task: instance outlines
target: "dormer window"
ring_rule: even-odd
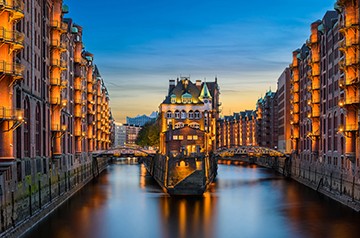
[[[182,96],[182,102],[183,104],[187,104],[192,103],[192,95],[188,93],[184,93]]]
[[[171,102],[172,104],[176,103],[176,95],[173,94],[169,97],[171,97]]]

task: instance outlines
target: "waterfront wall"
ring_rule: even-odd
[[[313,189],[324,194],[329,197],[357,211],[360,211],[360,184],[359,171],[356,166],[350,164],[351,168],[349,169],[330,169],[333,167],[319,160],[313,161],[302,159],[295,155],[291,156],[293,157],[287,159],[285,158],[257,158],[254,162],[258,165],[274,169],[278,172],[295,180]]]
[[[0,214],[1,227],[0,237],[6,236],[11,237],[15,237],[22,233],[52,211],[100,173],[108,166],[108,159],[99,157],[95,159],[85,154],[79,156],[74,157],[70,155],[54,161],[47,158],[42,158],[23,160],[11,166],[9,172],[0,176],[0,186],[1,184],[0,197],[1,201]],[[26,170],[23,177],[17,177],[19,170]]]

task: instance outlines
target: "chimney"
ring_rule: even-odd
[[[201,87],[201,80],[196,80],[196,87],[200,89]]]
[[[173,89],[174,87],[175,89],[175,80],[169,80],[169,95]]]

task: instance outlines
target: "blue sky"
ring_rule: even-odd
[[[323,16],[327,10],[333,10],[334,0],[295,0],[291,1],[269,0],[246,1],[236,0],[184,0],[180,1],[162,0],[120,0],[116,1],[72,0],[65,0],[71,11],[64,17],[69,17],[84,28],[84,43],[87,50],[95,54],[95,60],[109,90],[113,115],[118,122],[123,122],[126,116],[134,116],[140,114],[149,114],[157,109],[167,93],[169,79],[175,79],[180,76],[190,76],[192,81],[199,79],[213,81],[216,75],[221,89],[221,100],[223,104],[223,114],[227,115],[242,110],[255,108],[256,100],[270,88],[275,91],[277,78],[291,61],[292,51],[301,46],[309,36],[310,24]]]

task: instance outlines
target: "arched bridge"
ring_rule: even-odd
[[[121,146],[119,147],[113,148],[108,150],[100,151],[93,153],[93,157],[105,156],[110,157],[143,157],[152,156],[156,154],[156,150],[145,149],[141,147],[135,146]]]
[[[278,151],[269,148],[257,146],[236,146],[238,147],[226,148],[217,150],[215,154],[219,157],[245,157],[243,156],[252,157],[284,157],[286,156],[282,153]]]

